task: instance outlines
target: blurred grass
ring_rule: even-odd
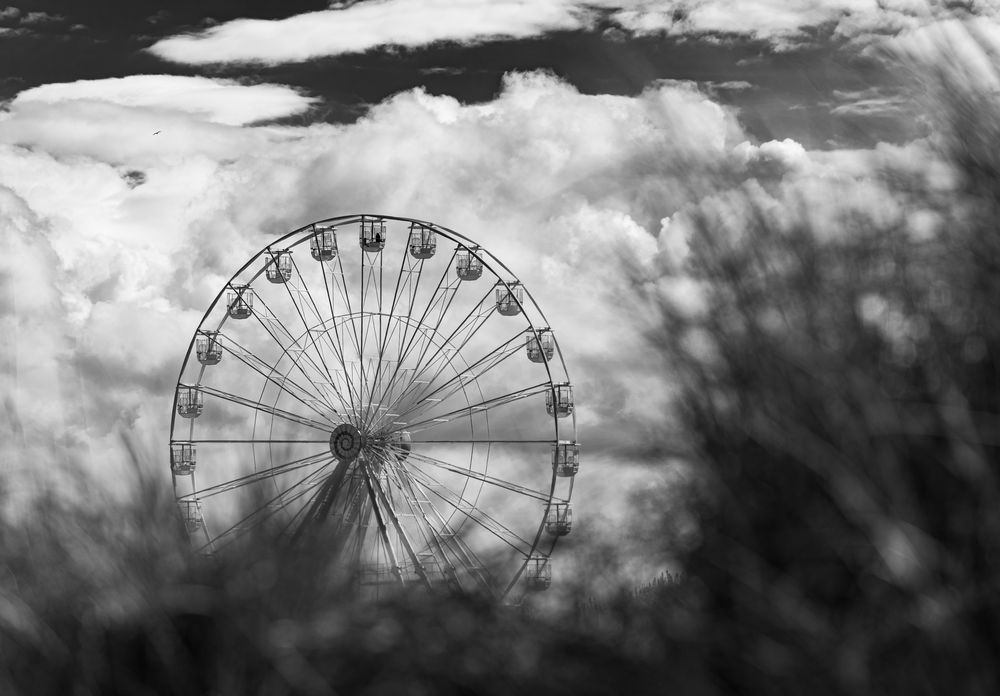
[[[502,608],[477,599],[413,594],[371,602],[330,577],[318,554],[279,552],[265,534],[249,553],[206,563],[191,555],[165,481],[148,474],[148,458],[136,453],[134,496],[123,504],[62,466],[77,495],[44,494],[28,514],[8,515],[0,531],[0,694],[407,694],[612,693],[1000,694],[1000,495],[996,457],[1000,440],[1000,164],[997,107],[943,69],[932,75],[928,116],[937,120],[936,154],[955,176],[947,197],[913,177],[887,171],[879,182],[909,207],[934,213],[936,231],[915,231],[908,217],[867,216],[846,206],[822,233],[809,222],[807,200],[776,211],[749,186],[737,192],[740,227],[721,225],[717,208],[693,207],[683,213],[693,230],[686,264],[669,272],[699,293],[695,306],[654,296],[664,321],[651,346],[663,352],[682,397],[666,422],[682,424],[699,478],[682,504],[700,515],[700,542],[678,549],[670,512],[678,502],[647,491],[640,503],[651,518],[650,551],[683,553],[683,578],[664,576],[596,598],[586,576],[563,580],[559,601]],[[594,577],[615,560],[608,549],[594,549]]]
[[[416,592],[378,600],[362,600],[350,584],[331,580],[318,549],[279,550],[263,532],[250,553],[206,560],[191,554],[171,498],[155,478],[138,475],[133,504],[112,503],[97,491],[74,503],[51,496],[38,499],[35,513],[0,529],[0,693],[7,694],[468,694],[509,694],[527,689],[545,693],[642,693],[671,680],[656,645],[619,647],[617,641],[635,641],[633,603],[553,613],[526,605],[505,608],[479,599]]]
[[[1000,206],[1000,158],[997,151],[998,113],[994,99],[967,90],[959,62],[925,74],[928,114],[937,127],[929,160],[940,157],[953,179],[947,195],[918,175],[901,176],[890,171],[873,184],[885,186],[894,204],[938,222],[931,230],[916,226],[912,215],[866,215],[844,203],[822,231],[809,222],[810,201],[806,197],[777,206],[749,186],[736,203],[738,225],[711,206],[685,211],[694,232],[686,267],[674,271],[700,290],[697,310],[666,296],[661,345],[665,345],[683,392],[683,419],[712,492],[704,497],[703,542],[687,559],[688,576],[700,583],[705,630],[699,634],[713,679],[724,691],[782,693],[1000,693],[1000,573],[1000,496],[997,449],[1000,444]],[[830,184],[826,202],[843,194]]]

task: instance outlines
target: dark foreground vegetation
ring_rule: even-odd
[[[995,106],[941,77],[936,113],[946,134],[934,146],[957,175],[946,196],[917,176],[886,175],[884,183],[909,206],[934,212],[941,225],[916,234],[905,215],[886,222],[844,212],[836,235],[817,235],[801,215],[778,215],[747,197],[743,227],[736,235],[702,209],[687,211],[698,230],[682,274],[704,283],[704,310],[691,313],[663,300],[663,332],[654,337],[683,392],[677,408],[703,482],[690,492],[701,515],[701,543],[683,557],[684,580],[661,580],[593,602],[585,585],[557,609],[505,608],[474,600],[413,595],[365,602],[325,578],[309,557],[281,556],[262,545],[254,553],[208,565],[188,557],[180,532],[164,526],[172,503],[156,483],[138,479],[139,502],[112,508],[51,500],[0,528],[0,694],[529,694],[711,694],[1000,693],[1000,482],[997,451],[1000,441],[1000,125]],[[669,514],[658,537],[669,541]]]

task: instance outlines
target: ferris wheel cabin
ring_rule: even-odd
[[[170,442],[170,470],[177,476],[188,476],[194,473],[194,467],[197,453],[193,442]]]
[[[313,234],[310,238],[310,251],[312,258],[318,261],[329,261],[335,258],[338,252],[335,226],[327,227],[316,227]]]
[[[377,218],[362,218],[360,225],[359,242],[363,251],[368,252],[380,252],[384,247],[386,239],[386,225],[384,220]]]
[[[552,464],[557,476],[562,477],[570,477],[575,476],[579,469],[580,459],[580,447],[578,443],[574,442],[561,440],[557,443],[552,445]]]
[[[412,223],[410,227],[409,238],[409,249],[411,256],[417,259],[427,259],[432,257],[436,250],[436,236],[432,230],[416,223]]]
[[[552,578],[551,566],[548,557],[534,556],[528,559],[524,575],[527,588],[532,591],[540,591],[548,589],[551,586]]]
[[[572,527],[572,509],[569,502],[554,503],[550,506],[546,515],[545,526],[546,532],[553,536],[563,536],[568,535]]]
[[[201,502],[197,499],[192,500],[188,499],[179,501],[182,518],[188,533],[194,533],[202,529],[204,525],[201,508]]]
[[[270,258],[266,261],[265,270],[265,274],[268,281],[277,284],[285,283],[291,278],[292,270],[292,265],[291,252],[286,250],[272,254]]]
[[[566,417],[572,414],[574,410],[573,394],[571,385],[567,382],[554,385],[551,389],[546,392],[546,410],[549,415],[554,415],[560,418]]]
[[[537,331],[537,337],[533,331],[529,329],[526,339],[526,352],[529,360],[536,363],[544,363],[552,360],[554,356],[554,349],[555,345],[552,331],[548,329],[541,329]]]
[[[177,411],[179,415],[185,418],[195,418],[201,415],[203,408],[203,393],[195,386],[180,385],[177,390]]]
[[[456,256],[456,272],[459,279],[465,281],[474,281],[481,277],[483,269],[483,262],[475,255],[479,250],[479,246],[467,247],[459,247]]]
[[[196,342],[196,354],[198,362],[204,365],[216,365],[221,361],[222,353],[222,348],[217,339],[218,332],[199,332]]]
[[[189,475],[194,472],[196,464],[196,448],[194,444],[189,442],[171,443],[171,469],[174,475]]]
[[[253,289],[248,285],[235,286],[227,292],[227,304],[229,317],[240,320],[250,317],[252,313],[253,301]]]
[[[523,288],[517,280],[507,284],[501,282],[497,284],[496,293],[496,306],[497,310],[501,315],[508,316],[513,316],[518,315],[521,311],[521,304],[523,301]]]

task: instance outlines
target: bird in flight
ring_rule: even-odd
[[[153,135],[156,135],[162,132],[159,130],[155,132],[154,131]]]

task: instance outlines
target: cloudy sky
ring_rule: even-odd
[[[934,175],[933,127],[921,101],[925,68],[958,58],[988,90],[1000,85],[971,46],[998,46],[1000,2],[897,0],[364,0],[358,2],[182,0],[167,8],[145,0],[46,1],[0,6],[0,233],[7,249],[2,262],[3,472],[22,472],[54,456],[104,463],[120,456],[120,432],[129,431],[156,459],[165,451],[173,387],[187,342],[208,303],[233,271],[270,239],[317,218],[367,210],[433,220],[478,239],[506,262],[532,290],[558,331],[578,395],[581,430],[593,474],[579,478],[579,494],[591,520],[623,515],[621,501],[643,487],[669,485],[669,476],[648,471],[670,455],[663,406],[669,399],[669,378],[643,340],[656,315],[637,301],[627,267],[652,277],[681,265],[689,240],[684,211],[709,207],[727,214],[731,192],[759,191],[777,206],[804,200],[818,221],[835,202],[882,215],[915,215],[873,183],[872,173],[887,166]],[[698,300],[677,275],[662,287],[678,302]]]

